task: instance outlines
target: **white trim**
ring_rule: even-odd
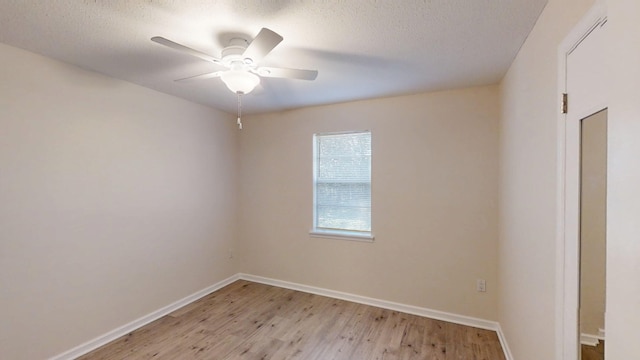
[[[166,306],[120,327],[106,333],[65,352],[49,359],[50,360],[71,360],[88,353],[116,339],[129,333],[166,315],[195,301],[236,281],[240,278],[238,273],[228,278]]]
[[[597,335],[582,333],[580,335],[580,343],[581,345],[594,346],[594,347],[598,345],[601,340],[604,340],[604,337]]]
[[[410,314],[453,323],[468,326],[489,330],[496,331],[507,360],[513,360],[510,350],[507,344],[506,339],[498,322],[425,308],[388,301],[337,291],[264,277],[247,274],[240,274],[240,279],[263,284],[309,293],[357,303]]]
[[[507,342],[506,337],[499,323],[498,324],[498,328],[496,331],[503,350],[505,357],[506,360],[514,360],[513,356]]]
[[[567,197],[567,147],[567,115],[559,113],[558,117],[557,156],[557,195],[556,264],[556,327],[555,356],[556,360],[570,360],[579,359],[577,314],[578,290],[576,249],[577,244],[573,244],[567,233],[571,233],[575,229],[568,229],[572,221],[566,219],[570,216],[566,205]],[[597,0],[596,3],[574,28],[568,34],[558,48],[558,109],[560,109],[560,94],[566,93],[566,58],[595,28],[606,21],[606,4],[601,0]]]
[[[334,230],[336,231],[315,229],[309,232],[310,237],[319,238],[324,238],[342,240],[348,240],[364,242],[372,242],[375,238],[373,234],[369,232],[356,232],[342,231]]]
[[[357,303],[420,316],[488,330],[498,330],[498,322],[461,315],[420,307],[393,302],[342,292],[290,282],[246,274],[240,274],[240,279],[263,284],[294,290],[314,294]]]
[[[599,328],[598,333],[598,337],[600,340],[604,340],[605,338],[605,329],[601,328]]]

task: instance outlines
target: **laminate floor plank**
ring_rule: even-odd
[[[335,307],[327,307],[324,309],[329,309],[325,319],[319,323],[317,330],[311,330],[311,333],[307,340],[303,349],[304,355],[303,359],[324,359],[330,351],[336,352],[343,344],[337,340],[342,336],[341,332],[352,320],[352,318],[360,316],[357,305],[338,300]],[[313,329],[306,326],[304,327],[308,329]]]
[[[505,360],[496,332],[444,322],[376,307],[245,281],[237,281],[79,358],[81,360],[138,360],[142,359],[179,360],[195,359],[220,360],[348,360]]]
[[[102,347],[78,359],[115,360],[126,359],[131,356],[142,357],[148,349],[153,349],[161,346],[162,343],[173,342],[172,338],[179,332],[181,327],[190,328],[193,324],[183,322],[183,320],[165,316],[135,331],[117,339],[106,346]]]
[[[404,332],[400,345],[400,349],[398,359],[403,360],[409,360],[416,359],[420,358],[421,354],[422,344],[424,338],[425,326],[413,323],[409,323]]]
[[[353,359],[371,359],[375,358],[376,344],[380,343],[387,321],[389,321],[392,311],[384,309],[381,309],[380,315],[371,322],[366,332],[364,332],[350,355]]]
[[[601,340],[597,346],[581,345],[582,360],[604,360],[604,353],[605,341]]]
[[[422,343],[421,354],[425,359],[442,360],[446,360],[446,329],[447,323],[439,320],[431,320],[425,323],[425,329],[423,341]]]
[[[359,334],[364,331],[364,326],[370,316],[371,318],[371,312],[376,308],[358,308],[355,312],[344,324],[339,322],[335,323],[335,336],[328,338],[320,353],[315,357],[318,359],[328,359],[332,358],[338,360],[348,358],[350,348],[351,350]]]
[[[319,304],[311,310],[306,307],[306,315],[297,315],[292,318],[291,326],[288,331],[279,337],[287,343],[275,357],[286,359],[290,358],[307,359],[316,359],[325,347],[319,345],[318,339],[322,339],[325,344],[333,337],[340,327],[344,326],[346,315],[352,312],[356,308],[352,304],[338,300],[334,300],[327,298],[322,298]]]

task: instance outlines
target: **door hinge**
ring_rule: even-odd
[[[563,93],[562,96],[561,114],[567,114],[568,112],[568,95],[567,93]]]

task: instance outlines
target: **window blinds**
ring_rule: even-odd
[[[315,198],[315,225],[317,229],[341,230],[365,232],[371,232],[371,132],[359,132],[358,133],[324,134],[315,136],[315,157],[314,176]]]

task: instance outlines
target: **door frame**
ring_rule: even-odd
[[[597,0],[596,3],[570,32],[558,48],[558,93],[557,164],[557,222],[556,245],[556,360],[580,360],[579,324],[579,220],[580,212],[579,208],[580,182],[579,178],[580,122],[582,118],[605,108],[607,104],[595,104],[588,114],[572,114],[570,117],[561,113],[562,103],[562,94],[567,93],[567,57],[592,31],[606,22],[606,7],[603,0]]]

